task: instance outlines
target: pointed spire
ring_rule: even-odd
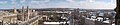
[[[29,12],[29,7],[27,5],[27,12]]]
[[[17,13],[17,11],[15,7],[14,9],[14,13]]]
[[[24,6],[22,6],[22,12],[20,13],[24,13]]]
[[[24,13],[25,9],[24,11],[24,6],[22,6],[22,13],[21,11],[22,15],[22,20],[25,21],[25,17],[24,19],[25,15],[24,17],[25,14]]]
[[[28,15],[27,13],[27,19],[29,19],[30,13],[28,6],[27,7],[27,11]]]

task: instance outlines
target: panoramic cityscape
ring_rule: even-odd
[[[50,8],[36,9],[30,9],[27,5],[27,8],[22,7],[21,9],[15,9],[17,8],[11,9],[5,9],[0,11],[0,17],[1,15],[0,20],[0,24],[3,25],[114,25],[115,23],[115,16],[116,12],[114,10],[110,10],[109,8],[109,10],[105,9],[86,9],[72,8]]]
[[[0,25],[115,25],[115,17],[117,12],[114,11],[114,9],[115,9],[117,5],[116,4],[116,0],[0,0]]]

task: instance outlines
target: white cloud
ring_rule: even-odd
[[[85,3],[80,3],[80,7],[85,8],[94,9],[92,8],[97,9],[102,9],[100,8],[104,9],[102,8],[111,9],[112,8],[113,10],[116,6],[117,5],[110,3],[112,4],[100,2],[88,3],[90,2],[83,2]]]
[[[44,7],[45,9],[46,5],[49,5],[44,3],[46,3],[50,1],[51,0],[33,0],[29,2],[29,6],[32,8],[37,8]]]
[[[10,8],[0,8],[1,9],[12,9]]]
[[[67,0],[73,3],[69,3],[61,2],[57,4],[53,3],[49,4],[47,3],[44,3],[40,4],[39,1],[34,1],[30,4],[31,6],[29,7],[34,8],[80,8],[93,9],[114,9],[116,6],[116,4],[110,2],[110,3],[101,2],[97,2],[93,0],[93,1],[90,2],[86,1],[76,2],[72,2],[75,0]],[[37,2],[38,2],[38,3],[37,4]],[[91,4],[91,2],[92,2],[92,3]],[[52,4],[52,5],[51,6],[51,4]]]
[[[32,3],[38,4],[41,2],[39,1],[32,1],[29,3],[31,3],[34,4]]]
[[[4,4],[8,3],[8,1],[0,1],[0,4]]]
[[[4,6],[0,7],[0,9],[11,9],[13,7],[9,6]]]
[[[11,4],[15,4],[14,5],[16,4],[16,0],[11,0]]]
[[[116,4],[116,0],[111,0],[111,3]]]
[[[46,0],[43,2],[49,2],[51,0]]]
[[[43,3],[51,1],[49,0],[33,0],[30,2],[36,2]]]
[[[89,0],[89,2],[95,2],[95,0]]]
[[[12,4],[16,4],[16,2],[12,2]]]
[[[13,1],[17,1],[15,0],[10,0]]]
[[[23,3],[27,0],[20,0],[20,3]]]
[[[65,1],[72,2],[76,2],[73,0],[67,0]]]

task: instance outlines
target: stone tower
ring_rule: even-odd
[[[29,19],[30,13],[28,6],[27,7],[27,21]]]
[[[22,21],[25,21],[25,13],[24,6],[22,6],[22,10],[21,14],[22,16],[21,17]]]
[[[117,0],[117,6],[115,10],[117,12],[115,18],[115,23],[116,25],[120,25],[120,0]]]

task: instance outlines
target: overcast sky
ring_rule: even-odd
[[[92,9],[114,9],[116,6],[116,1],[114,0],[0,0],[0,9],[12,9],[13,7],[17,8],[21,8],[21,6],[26,6],[24,7],[29,6],[31,8],[79,8]]]

